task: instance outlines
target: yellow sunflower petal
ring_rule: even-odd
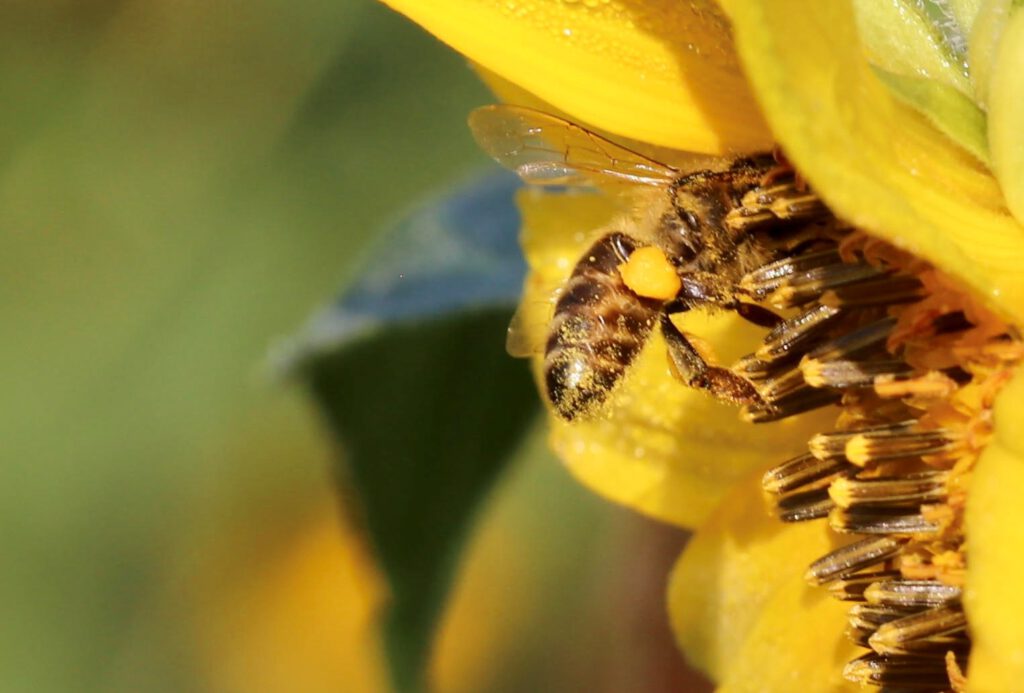
[[[922,11],[918,10],[913,0],[897,0],[893,2],[878,2],[874,0],[852,0],[857,28],[863,44],[866,57],[873,64],[891,73],[931,79],[966,93],[971,92],[971,86],[966,71],[955,61],[941,35]]]
[[[758,478],[751,477],[735,487],[697,532],[675,567],[669,585],[668,604],[671,621],[680,645],[690,662],[718,681],[725,680],[737,663],[737,655],[744,648],[748,636],[761,617],[762,610],[772,599],[781,586],[802,575],[808,564],[833,548],[825,523],[803,523],[784,525],[767,514]],[[843,628],[839,627],[833,633],[839,638]]]
[[[823,693],[863,691],[861,687],[845,681],[841,674],[846,663],[864,653],[843,635],[849,605],[832,598],[825,590],[808,586],[800,576],[791,576],[783,582],[761,610],[741,649],[734,653],[732,664],[717,693],[789,693],[793,691],[812,691]]]
[[[660,145],[705,152],[744,151],[769,148],[773,141],[749,93],[732,48],[727,23],[711,1],[680,3],[670,0],[641,3],[616,0],[561,2],[550,0],[384,0],[389,4],[471,59],[579,119],[601,129]]]
[[[994,413],[996,437],[984,452],[973,473],[966,517],[967,534],[969,538],[969,568],[965,602],[970,624],[973,644],[968,673],[971,689],[977,691],[1016,691],[1024,679],[1024,592],[1021,588],[1021,577],[1024,573],[1024,515],[1021,504],[1021,493],[1024,488],[1024,431],[1019,424],[1024,405],[1024,370],[1000,393]]]
[[[948,4],[958,25],[961,27],[965,35],[969,35],[973,27],[983,1],[984,0],[949,0]]]
[[[981,0],[969,36],[969,55],[970,75],[976,100],[983,107],[987,107],[990,75],[1002,34],[1009,16],[1012,0]]]
[[[863,56],[849,1],[807,3],[796,0],[723,0],[734,24],[737,47],[767,119],[787,154],[838,215],[929,260],[986,297],[993,308],[1019,323],[1024,315],[1024,229],[1007,211],[995,179],[968,153],[940,134],[925,118],[895,98],[879,80]]]
[[[1024,12],[1017,9],[1010,18],[1004,29],[992,69],[989,85],[989,135],[992,160],[1009,207],[1018,220],[1024,221],[1024,83],[1021,78],[1024,73]]]
[[[824,423],[819,419],[788,421],[752,428],[738,419],[737,411],[679,383],[671,376],[664,342],[656,333],[610,398],[607,408],[592,418],[568,423],[553,417],[551,438],[555,451],[577,478],[600,494],[652,516],[683,526],[694,526],[708,514],[731,484],[754,469],[800,451],[805,440]],[[608,201],[598,196],[582,194],[550,195],[527,189],[519,198],[524,217],[523,245],[531,271],[513,336],[513,351],[541,352],[552,308],[551,295],[565,280],[582,253],[601,234],[613,211]],[[695,313],[682,324],[715,349],[724,364],[747,352],[756,344],[760,331],[727,314],[709,318]],[[534,359],[539,378],[540,358]]]

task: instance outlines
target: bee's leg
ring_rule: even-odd
[[[749,322],[761,327],[772,328],[783,322],[782,318],[766,308],[753,304],[740,301],[733,296],[725,294],[721,291],[715,291],[708,288],[714,286],[716,280],[712,277],[706,277],[696,272],[687,277],[683,278],[680,293],[683,297],[668,304],[667,309],[668,313],[684,312],[689,309],[688,300],[711,303],[727,310],[732,310]]]
[[[684,335],[673,323],[668,312],[663,312],[660,317],[661,327],[668,349],[670,361],[677,376],[688,386],[704,390],[721,400],[736,404],[748,404],[761,403],[762,399],[750,382],[728,369],[708,364],[700,355]]]
[[[784,319],[771,311],[755,304],[737,302],[732,306],[728,306],[736,311],[736,313],[749,322],[760,327],[773,328],[782,323]]]

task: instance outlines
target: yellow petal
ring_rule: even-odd
[[[929,118],[936,128],[971,153],[986,165],[990,164],[988,147],[986,115],[970,96],[959,90],[941,82],[891,73],[877,68],[876,74],[889,88],[893,94]]]
[[[949,0],[949,5],[955,19],[965,36],[969,36],[984,0]]]
[[[477,63],[579,119],[601,129],[654,144],[704,152],[746,151],[770,148],[772,139],[749,93],[732,48],[727,23],[711,1],[680,3],[670,0],[642,3],[621,0],[582,0],[578,2],[545,0],[384,0],[389,5],[404,14]]]
[[[847,662],[864,653],[843,635],[849,604],[834,599],[824,590],[808,586],[800,576],[790,576],[782,583],[761,610],[741,649],[735,652],[732,664],[717,693],[789,693],[795,691],[813,691],[817,693],[834,693],[865,690],[844,680],[841,673]]]
[[[719,403],[707,395],[685,387],[671,376],[663,340],[656,333],[610,398],[607,408],[593,418],[567,423],[552,416],[552,441],[555,451],[579,480],[604,496],[662,520],[689,527],[702,520],[734,481],[802,449],[804,440],[824,426],[824,419],[812,417],[759,426],[755,429],[739,420],[736,409]],[[582,253],[600,236],[614,210],[604,197],[582,194],[551,195],[525,189],[519,198],[524,217],[523,245],[531,270],[519,316],[516,341],[532,345],[536,354],[542,349],[554,291],[563,283]],[[727,363],[753,349],[761,332],[730,315],[706,316],[689,314],[682,326],[714,346],[722,363]],[[534,360],[539,380],[540,358]]]
[[[984,296],[995,310],[1019,323],[1024,315],[1024,229],[1007,211],[996,181],[972,156],[939,133],[925,118],[893,97],[875,75],[862,54],[850,3],[844,1],[808,3],[795,0],[727,0],[723,2],[734,22],[736,45],[770,126],[790,158],[838,215],[936,264]]]
[[[970,75],[976,100],[983,108],[987,108],[989,83],[992,68],[1003,31],[1010,12],[1011,0],[983,0],[978,8],[975,21],[970,32],[969,45],[969,55]]]
[[[992,70],[989,85],[989,134],[991,154],[995,172],[1000,182],[1009,207],[1018,220],[1024,221],[1024,77],[1024,12],[1017,9],[1009,19],[1002,34]]]
[[[492,93],[502,102],[532,108],[576,123],[631,150],[641,154],[655,161],[669,165],[683,171],[693,171],[713,167],[721,162],[721,157],[711,154],[669,148],[611,133],[566,112],[545,101],[528,91],[478,64],[473,64],[473,68]]]
[[[864,45],[865,56],[873,64],[891,73],[930,79],[967,93],[971,93],[971,86],[963,65],[957,63],[943,37],[921,9],[911,0],[880,2],[876,0],[852,0],[858,32]]]
[[[1024,573],[1024,514],[1021,503],[1021,494],[1024,489],[1024,430],[1020,425],[1021,413],[1024,409],[1024,371],[1020,371],[999,395],[994,412],[996,435],[981,457],[973,473],[966,515],[966,526],[969,545],[969,569],[964,600],[969,619],[973,644],[968,670],[969,683],[973,691],[1003,691],[1018,690],[1024,677],[1024,591],[1021,587],[1021,577]]]
[[[674,569],[669,586],[669,613],[678,640],[689,661],[718,681],[726,679],[737,664],[737,657],[762,615],[762,611],[781,587],[800,577],[812,561],[831,550],[831,539],[825,523],[803,523],[784,525],[767,514],[757,474],[738,484],[715,510],[691,541]],[[842,627],[838,625],[832,633],[837,640],[841,637]],[[834,678],[838,676],[840,666],[833,671]]]

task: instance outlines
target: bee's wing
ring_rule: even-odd
[[[505,347],[508,354],[516,358],[529,358],[542,352],[543,346],[541,340],[544,333],[531,328],[525,315],[524,305],[520,305],[517,309],[511,320],[507,331]]]
[[[607,140],[596,134],[562,119],[532,109],[508,105],[492,105],[476,109],[469,116],[469,126],[481,148],[501,164],[516,173],[527,183],[545,186],[585,186],[614,187],[620,191],[623,185],[668,186],[679,176],[678,171]]]

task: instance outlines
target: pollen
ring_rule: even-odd
[[[733,367],[754,382],[764,402],[743,411],[749,422],[772,421],[828,405],[838,405],[835,427],[810,438],[806,453],[767,470],[762,484],[775,516],[786,522],[821,520],[845,540],[840,548],[812,563],[805,576],[808,582],[853,605],[846,635],[867,652],[847,665],[843,674],[856,683],[911,690],[963,690],[971,644],[961,593],[970,559],[963,515],[975,463],[992,436],[992,406],[998,392],[1024,357],[1024,345],[1018,332],[929,264],[857,231],[817,241],[815,249],[752,271],[740,283],[749,295],[778,309],[791,309],[794,315],[767,334],[759,348]]]
[[[651,246],[638,249],[632,253],[626,262],[619,266],[620,275],[628,288],[641,297],[663,300],[670,300],[677,295],[681,287],[681,281],[675,268],[661,249]]]

